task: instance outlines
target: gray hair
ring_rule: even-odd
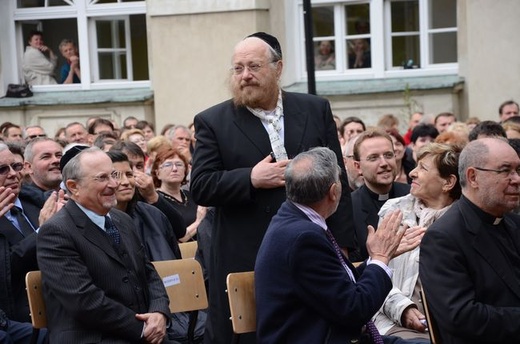
[[[31,125],[33,126],[28,126],[23,129],[23,138],[26,139],[27,139],[27,130],[33,128],[38,128],[45,132],[44,128],[38,125]]]
[[[69,160],[62,170],[62,179],[67,190],[70,194],[70,190],[66,186],[66,181],[71,180],[80,180],[84,178],[84,174],[83,169],[81,165],[80,159],[82,155],[90,154],[98,152],[104,152],[100,148],[96,147],[91,147],[86,149],[85,149]]]
[[[191,138],[191,132],[186,126],[182,125],[175,125],[175,126],[169,129],[167,135],[168,139],[172,140],[174,138],[175,132],[179,129],[181,129],[188,133],[190,136]]]
[[[0,152],[4,151],[5,150],[9,150],[9,147],[4,142],[0,142]]]
[[[461,187],[465,188],[467,184],[466,170],[470,167],[475,166],[480,166],[483,164],[487,163],[489,154],[489,147],[481,140],[475,140],[468,143],[464,148],[461,153],[459,157],[459,162],[458,171]]]
[[[39,137],[30,141],[25,148],[24,153],[24,160],[28,162],[33,163],[32,162],[34,158],[34,154],[33,150],[35,145],[40,142],[43,142],[48,141],[53,142],[57,145],[61,147],[55,140],[47,137]]]
[[[309,205],[317,202],[323,199],[327,194],[332,184],[338,182],[341,171],[335,153],[327,147],[316,147],[297,155],[288,165],[285,172],[285,181],[287,198],[291,201],[305,205]]]

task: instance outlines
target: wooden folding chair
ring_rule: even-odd
[[[179,243],[179,248],[181,252],[182,259],[193,258],[194,258],[198,247],[197,241],[188,241],[190,242]]]
[[[425,293],[422,285],[421,284],[420,297],[421,297],[425,313],[426,319],[428,326],[428,330],[430,338],[432,344],[440,344],[439,338],[435,322],[431,315]]]
[[[26,274],[25,282],[26,280],[26,288],[29,304],[31,320],[33,328],[33,332],[30,343],[32,344],[36,344],[39,336],[40,329],[48,327],[47,326],[46,310],[42,292],[41,271],[31,271]]]
[[[186,312],[190,312],[190,318],[188,332],[188,343],[194,343],[194,332],[197,320],[198,311],[208,308],[208,301],[201,267],[199,262],[194,259],[178,259],[180,260],[157,261],[152,262],[163,281],[170,301],[170,313]]]
[[[231,273],[227,275],[227,288],[232,324],[234,334],[232,343],[238,343],[240,334],[250,333],[256,331],[256,307],[254,285],[254,271],[249,272]]]

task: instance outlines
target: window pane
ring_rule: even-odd
[[[412,68],[418,68],[420,59],[419,36],[415,35],[416,36],[400,36],[392,38],[392,67],[404,67],[405,69]]]
[[[59,84],[61,81],[61,69],[66,62],[66,60],[62,55],[59,49],[60,42],[64,39],[71,39],[77,46],[78,40],[77,23],[77,19],[50,19],[52,20],[30,21],[20,21],[19,26],[20,24],[25,47],[27,45],[29,33],[33,30],[41,30],[43,34],[44,45],[51,49],[58,58],[57,66],[54,72],[55,79]]]
[[[147,40],[146,19],[146,15],[132,15],[130,18],[131,42],[132,56],[132,62],[133,80],[149,80],[148,57]],[[126,67],[126,61],[125,63],[125,69]]]
[[[113,46],[112,23],[112,21],[98,21],[96,22],[96,26],[97,40],[98,48],[112,48]]]
[[[348,69],[371,68],[371,59],[370,44],[368,39],[360,39],[348,40],[347,43]]]
[[[70,6],[65,1],[61,0],[48,0],[48,6]]]
[[[457,36],[456,32],[452,32],[448,33],[439,33],[430,35],[432,56],[431,57],[431,63],[453,63],[457,62]]]
[[[123,20],[119,20],[118,22],[117,20],[117,26],[118,26],[116,34],[118,35],[118,39],[115,43],[115,47],[120,48],[126,48],[125,29],[125,23]]]
[[[40,7],[44,7],[45,5],[45,0],[18,0],[17,8],[21,8]]]
[[[17,3],[17,7],[20,8],[41,7],[45,7],[45,0],[18,0]],[[50,6],[69,6],[69,4],[62,0],[47,0],[47,5]]]
[[[418,1],[391,1],[391,8],[392,32],[406,32],[419,31],[419,18]]]
[[[97,20],[96,23],[96,29],[98,44],[98,48],[126,48],[125,31],[125,25],[124,20]]]
[[[457,27],[456,14],[456,1],[450,0],[429,0],[430,8],[429,12],[430,18],[430,29],[442,28]]]
[[[98,54],[99,68],[99,75],[101,80],[120,79],[127,79],[126,62],[126,53],[118,52],[111,53],[109,52],[101,52]]]
[[[334,42],[329,40],[323,40],[314,44],[315,58],[315,70],[335,70],[335,61]]]
[[[333,36],[334,34],[334,11],[333,7],[312,7],[313,33],[314,37]]]
[[[370,34],[370,17],[369,4],[358,4],[356,5],[351,5],[345,6],[345,13],[346,19],[345,21],[346,25],[345,32],[347,35],[351,35]]]
[[[112,59],[113,57],[111,53],[99,53],[98,56],[99,69],[99,73],[100,79],[115,79],[114,63],[113,63]]]

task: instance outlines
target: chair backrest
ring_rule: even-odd
[[[46,310],[42,292],[41,271],[31,271],[26,274],[25,283],[26,281],[26,288],[29,304],[30,313],[32,325],[34,329],[39,329],[47,327]]]
[[[194,258],[198,247],[197,241],[188,241],[190,242],[179,243],[179,248],[181,252],[182,259],[193,258]]]
[[[235,334],[242,334],[256,331],[256,308],[254,284],[254,271],[249,272],[231,273],[227,275],[227,288],[232,324],[233,330]]]
[[[172,313],[183,312],[206,309],[208,307],[208,303],[202,270],[199,262],[194,259],[178,259],[180,260],[156,261],[152,262],[155,267],[165,286],[170,300],[170,310]]]
[[[437,331],[436,324],[430,313],[429,307],[423,287],[421,286],[420,295],[421,297],[424,309],[429,332],[430,338],[432,344],[440,344],[439,337],[437,334]]]

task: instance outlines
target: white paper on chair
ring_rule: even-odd
[[[164,277],[163,280],[164,286],[167,287],[175,285],[180,284],[180,278],[178,274],[174,274],[176,275],[172,275]]]

